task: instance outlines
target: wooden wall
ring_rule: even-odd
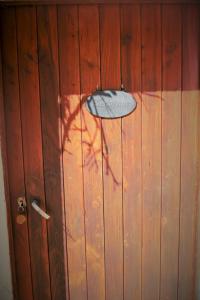
[[[9,190],[14,249],[16,281],[15,291],[17,299],[26,299],[117,300],[188,300],[197,299],[195,292],[196,248],[197,233],[196,229],[199,192],[199,138],[200,116],[199,71],[199,5],[153,4],[101,5],[59,5],[1,8],[1,34],[3,86],[5,113]],[[88,114],[84,106],[85,97],[97,88],[121,89],[121,83],[137,100],[137,110],[128,117],[113,120],[97,119]],[[25,194],[28,199],[35,195],[41,199],[41,205],[51,213],[51,219],[47,224],[32,211],[29,202],[27,223],[17,224],[16,197]]]

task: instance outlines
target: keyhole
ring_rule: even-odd
[[[19,214],[24,214],[26,211],[26,202],[24,197],[19,197],[17,200],[18,206],[18,210]]]

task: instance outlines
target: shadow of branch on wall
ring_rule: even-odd
[[[99,169],[98,158],[99,154],[102,155],[106,175],[111,176],[114,186],[120,185],[120,181],[117,179],[117,175],[114,172],[110,162],[109,153],[109,149],[106,137],[105,131],[102,125],[101,119],[93,116],[89,119],[93,122],[92,127],[96,129],[91,131],[90,128],[91,124],[88,125],[86,116],[89,112],[85,111],[84,105],[89,95],[81,97],[79,102],[76,106],[72,105],[71,101],[70,96],[66,96],[62,97],[62,110],[63,114],[62,119],[63,128],[64,128],[62,140],[62,152],[66,151],[69,155],[73,155],[66,145],[72,142],[70,136],[74,132],[80,132],[82,138],[81,142],[86,154],[84,158],[84,162],[82,167],[87,167],[90,171],[93,167],[97,173]],[[74,120],[80,116],[81,121],[78,127],[74,121]],[[101,143],[98,143],[99,134],[101,137]],[[100,145],[97,148],[96,145]],[[79,97],[79,95],[76,96]]]
[[[115,174],[111,165],[110,158],[109,147],[105,131],[102,125],[102,119],[94,116],[90,116],[90,122],[93,122],[93,124],[88,124],[86,114],[90,113],[84,108],[84,105],[90,95],[85,95],[81,97],[79,95],[75,95],[71,99],[70,95],[68,96],[63,96],[61,101],[62,105],[62,122],[64,130],[62,140],[62,152],[66,151],[69,155],[73,155],[73,154],[68,147],[69,143],[74,143],[71,140],[70,135],[73,135],[73,132],[79,132],[81,136],[82,147],[84,147],[84,161],[82,167],[87,167],[90,171],[93,167],[97,173],[99,169],[98,159],[98,155],[102,155],[103,162],[105,174],[108,176],[111,176],[113,183],[114,187],[120,185],[120,181],[117,177],[117,174]],[[143,102],[144,109],[148,110],[145,104],[142,100],[142,95],[152,97],[152,101],[155,100],[164,100],[162,96],[154,93],[146,92],[138,92],[134,94],[141,103]],[[103,90],[101,95],[105,97],[110,97],[110,94],[106,94]],[[79,100],[75,106],[71,101],[74,101],[74,97]],[[80,122],[74,122],[76,118],[80,118]],[[101,136],[101,143],[98,143],[99,135]],[[96,129],[91,130],[90,126]]]

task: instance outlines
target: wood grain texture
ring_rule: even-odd
[[[181,24],[181,6],[166,5],[162,7],[162,43],[163,47],[162,52],[162,202],[161,253],[161,299],[177,299],[178,265],[179,237],[180,184],[180,158],[181,136]]]
[[[18,44],[19,66],[20,93],[21,105],[21,114],[23,138],[24,164],[27,202],[29,213],[30,252],[31,257],[32,275],[34,295],[34,299],[51,299],[49,268],[49,260],[47,238],[47,230],[46,221],[36,212],[31,207],[31,198],[35,197],[40,199],[40,207],[46,211],[45,202],[43,170],[42,141],[41,130],[40,101],[39,92],[38,63],[37,50],[36,14],[35,8],[17,8],[17,26]]]
[[[83,155],[84,177],[84,196],[86,220],[86,244],[87,266],[88,299],[92,300],[94,299],[98,300],[105,299],[105,279],[104,256],[104,231],[103,208],[103,195],[102,172],[102,156],[101,133],[101,120],[93,116],[89,113],[84,105],[82,105],[82,147]],[[100,64],[99,41],[99,15],[97,6],[80,6],[79,11],[79,28],[80,50],[80,63],[81,85],[82,102],[84,102],[87,96],[91,94],[92,91],[95,91],[97,86],[100,86]]]
[[[105,257],[106,279],[106,299],[114,299],[119,300],[123,299],[123,233],[122,210],[122,158],[121,154],[122,149],[121,144],[121,119],[114,120],[102,120],[103,158],[104,204],[105,232]],[[120,89],[121,82],[120,81],[120,13],[118,4],[113,6],[104,6],[100,7],[100,30],[101,52],[101,79],[102,89]]]
[[[80,110],[81,106],[80,99],[80,80],[79,57],[78,26],[78,9],[75,5],[68,7],[58,7],[58,14],[59,48],[60,70],[60,82],[62,109],[62,137],[63,159],[64,182],[66,215],[67,237],[68,264],[69,276],[69,282],[70,300],[87,299],[87,277],[86,273],[85,240],[84,212],[83,191],[82,161],[81,140],[81,127]]]
[[[64,202],[63,191],[62,164],[61,125],[60,106],[59,85],[58,52],[57,21],[57,10],[55,6],[47,7],[42,6],[37,8],[38,39],[39,61],[40,88],[41,106],[42,128],[44,167],[45,192],[46,198],[46,205],[51,217],[48,223],[50,272],[52,284],[51,288],[52,294],[52,299],[64,299],[68,298],[68,292],[66,288],[68,285],[68,280],[66,255],[65,238]]]
[[[6,134],[5,113],[4,96],[3,71],[2,60],[3,62],[2,50],[2,43],[0,48],[0,138],[1,164],[2,168],[1,172],[2,172],[1,176],[2,180],[1,184],[3,188],[4,196],[3,200],[5,207],[6,217],[5,219],[7,223],[7,228],[9,247],[9,255],[10,253],[9,262],[9,268],[11,268],[11,283],[11,291],[12,295],[17,299],[18,295],[17,290],[18,292],[16,276],[15,258],[15,254],[13,238],[13,233],[14,231],[12,225],[12,218],[10,217],[11,209],[9,186],[8,173],[8,160],[7,155]],[[2,36],[2,25],[1,25],[0,36]],[[0,15],[2,21],[1,14],[1,10]]]
[[[31,5],[37,5],[37,4],[47,5],[58,4],[67,5],[84,4],[82,5],[91,4],[141,4],[180,4],[191,3],[189,4],[195,3],[193,4],[198,3],[199,0],[0,0],[0,6],[3,5]]]
[[[136,299],[141,300],[141,276],[142,222],[142,187],[141,164],[141,75],[141,32],[140,7],[135,5],[133,6],[125,5],[121,7],[121,49],[122,81],[125,89],[134,96],[137,102],[137,109],[131,114],[122,119],[123,170],[123,204],[124,226],[124,299],[129,300]]]
[[[199,184],[198,164],[199,156],[198,142],[199,128],[199,109],[200,103],[199,80],[199,41],[199,14],[199,6],[188,5],[183,8],[183,18],[184,22],[183,31],[183,45],[182,94],[182,134],[181,163],[181,199],[180,232],[179,272],[178,298],[179,300],[194,299],[194,282],[195,267],[196,227],[195,229]]]
[[[161,91],[161,26],[160,5],[143,5],[142,8],[142,90],[142,160],[143,196],[143,238],[142,261],[142,300],[155,300],[159,299],[160,271],[160,230],[161,196]]]
[[[195,264],[194,262],[195,270],[195,282],[194,284],[195,288],[194,293],[194,299],[198,299],[198,298],[200,294],[200,284],[199,286],[200,278],[200,216],[200,192],[198,187],[197,199],[197,203],[196,220],[195,229],[196,231],[195,236],[196,234],[195,253]],[[199,154],[200,152],[200,104],[198,107],[198,132],[197,130],[198,138],[197,136],[198,141],[197,150]],[[197,167],[197,176],[199,179],[200,173],[200,155],[198,156]],[[199,98],[200,100],[200,96],[199,94]]]
[[[16,272],[17,288],[14,292],[16,299],[20,299],[24,300],[28,298],[33,299],[32,291],[31,272],[29,246],[29,241],[27,221],[22,224],[18,224],[16,219],[18,214],[17,205],[17,198],[21,196],[25,196],[24,175],[22,141],[21,122],[20,107],[18,73],[17,43],[16,34],[15,9],[4,9],[1,13],[1,36],[2,48],[3,74],[4,96],[5,121],[6,131],[7,160],[8,172],[10,206],[11,210],[10,212],[13,229],[13,240],[15,256],[15,264]],[[23,260],[22,257],[22,248],[23,250]]]
[[[9,255],[7,264],[9,268],[9,273],[11,273],[11,279],[8,284],[10,291],[11,295],[17,299],[18,295],[17,281],[16,278],[15,255],[13,236],[12,218],[10,217],[11,211],[11,206],[9,192],[8,168],[7,150],[6,141],[6,131],[5,116],[4,97],[3,84],[2,59],[3,61],[2,52],[2,46],[0,46],[0,137],[1,169],[1,185],[3,192],[3,205],[5,208],[5,217],[3,222],[7,222],[5,224],[7,227],[6,232],[8,235],[8,244],[9,242],[8,249]],[[1,10],[0,12],[0,19],[1,17]],[[0,30],[0,37],[2,33]]]
[[[177,5],[178,1],[160,5],[148,1],[130,0],[132,4],[126,4],[126,0],[120,5],[103,0],[98,1],[103,5],[89,5],[90,0],[84,5],[69,5],[25,7],[11,8],[1,8],[1,35],[5,130],[8,165],[9,196],[10,200],[17,287],[15,298],[27,300],[51,299],[90,300],[191,300],[197,299],[199,274],[197,213],[199,203],[200,141],[199,36],[200,26],[199,5]],[[101,120],[90,115],[85,108],[84,101],[97,87],[104,89],[120,89],[121,83],[136,98],[137,106],[135,112],[121,119]],[[17,213],[16,198],[25,194],[28,206],[27,221],[20,226],[16,221]],[[41,208],[50,212],[51,218],[47,224],[30,206],[30,199],[33,195],[41,199]],[[62,4],[71,2],[59,0]]]

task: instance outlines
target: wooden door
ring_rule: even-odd
[[[167,300],[196,300],[195,284],[197,237],[197,213],[199,194],[199,139],[200,105],[199,82],[199,6],[192,4],[181,5],[171,4],[103,4],[99,5],[58,5],[6,7],[1,9],[2,70],[9,193],[10,218],[12,223],[13,256],[13,271],[15,299],[22,300]],[[83,106],[87,96],[97,89],[120,89],[122,84],[137,100],[137,109],[127,117],[112,120],[95,118]],[[33,198],[39,199],[39,206],[51,216],[47,222],[30,206]],[[27,206],[25,218],[19,218],[17,197],[25,197]]]

